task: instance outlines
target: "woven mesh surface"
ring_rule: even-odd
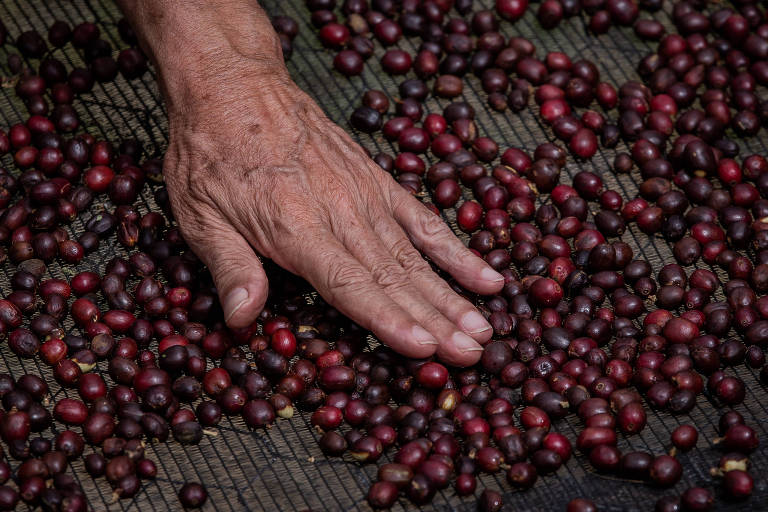
[[[206,435],[199,446],[186,447],[174,442],[150,445],[147,455],[158,463],[158,480],[145,484],[133,500],[115,501],[105,480],[94,482],[84,471],[81,461],[73,464],[74,473],[86,491],[94,510],[179,510],[176,492],[184,481],[203,481],[210,494],[206,510],[368,510],[364,497],[377,468],[324,457],[316,445],[318,434],[309,428],[308,414],[299,414],[292,420],[281,420],[268,431],[250,432],[239,418],[223,420],[215,435]],[[643,484],[596,474],[584,457],[579,454],[552,476],[540,479],[534,488],[524,493],[512,491],[501,476],[481,476],[478,488],[489,487],[504,493],[506,510],[562,510],[573,496],[592,498],[602,511],[650,510],[658,496],[680,492],[690,485],[717,486],[709,471],[721,454],[713,445],[719,410],[703,395],[691,415],[677,417],[650,411],[649,424],[640,435],[620,439],[621,451],[646,450],[657,454],[665,451],[671,431],[681,423],[694,423],[702,433],[696,450],[679,456],[685,467],[682,481],[673,490],[659,490]],[[370,59],[363,76],[348,80],[329,71],[333,55],[319,46],[302,0],[264,0],[263,4],[271,14],[289,14],[302,26],[289,65],[294,79],[318,101],[332,119],[347,127],[346,119],[366,89],[377,88],[396,96],[397,82],[382,74],[377,58]],[[150,154],[160,156],[168,141],[166,117],[152,72],[128,83],[121,77],[111,84],[100,85],[75,103],[86,131],[111,140],[133,136],[143,141]],[[610,33],[596,38],[586,33],[581,18],[567,20],[556,30],[547,33],[541,29],[530,11],[515,25],[502,24],[504,35],[522,35],[535,42],[539,53],[556,50],[591,59],[598,64],[604,80],[617,85],[636,76],[633,65],[651,48],[626,29],[612,29]],[[116,32],[117,8],[107,0],[3,0],[0,4],[0,17],[15,38],[21,31],[34,28],[44,33],[55,18],[73,23],[97,19],[107,40],[117,49],[123,46]],[[463,97],[475,107],[480,131],[505,146],[521,147],[531,152],[540,142],[553,139],[531,108],[517,115],[488,112],[478,80],[469,76]],[[625,199],[637,196],[637,175],[615,177],[609,170],[615,151],[601,151],[590,162],[581,164],[569,159],[562,181],[566,183],[582,168],[600,173],[608,187],[619,191]],[[741,366],[731,371],[744,379],[749,389],[745,403],[736,408],[759,432],[763,440],[768,440],[766,394],[754,371]],[[765,475],[768,468],[768,441],[750,458],[757,491],[748,503],[726,505],[718,501],[718,510],[768,510]],[[648,237],[631,227],[622,238],[657,269],[673,260],[668,244],[658,237]],[[42,375],[50,382],[55,399],[76,393],[59,388],[47,367],[28,360],[21,361],[3,344],[0,348],[0,370],[17,377],[28,372]],[[112,239],[74,269],[51,265],[50,277],[65,277],[86,269],[103,270],[104,263],[123,249]],[[427,510],[476,510],[473,498],[458,498],[450,489],[439,492]],[[6,126],[22,120],[24,109],[13,98],[12,89],[0,89],[0,124]],[[373,153],[393,150],[388,142],[379,136],[357,138]],[[579,431],[578,420],[570,416],[555,427],[574,441]],[[764,129],[758,138],[741,143],[753,152],[767,153],[768,143]],[[70,65],[83,65],[79,56],[71,48],[53,53]],[[12,267],[7,263],[0,274],[0,290],[7,294]],[[152,191],[146,188],[139,205],[142,212],[153,208]],[[0,71],[7,77],[7,46],[0,48]],[[87,215],[71,224],[72,235],[82,232]],[[428,111],[440,111],[447,101],[429,99]],[[414,41],[404,40],[400,46],[415,53]],[[492,0],[475,1],[476,7],[492,7]],[[394,509],[414,509],[404,499]],[[670,27],[668,12],[656,16]],[[94,203],[90,214],[96,214],[104,205]],[[616,152],[628,149],[621,142]],[[445,216],[453,224],[452,211]]]

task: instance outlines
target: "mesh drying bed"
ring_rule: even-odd
[[[95,483],[84,471],[81,460],[73,464],[74,473],[84,489],[94,510],[178,510],[176,492],[184,481],[203,481],[210,494],[207,510],[368,510],[364,497],[377,468],[324,457],[316,444],[318,434],[310,428],[307,414],[298,414],[291,420],[280,420],[268,431],[250,432],[239,418],[222,420],[216,435],[206,436],[198,446],[182,446],[174,442],[148,446],[148,456],[158,463],[159,474],[155,482],[146,483],[135,499],[115,502],[104,479]],[[693,412],[681,417],[650,411],[648,425],[641,434],[619,440],[621,451],[645,450],[658,454],[665,450],[671,431],[681,423],[694,423],[702,433],[696,450],[680,455],[685,475],[674,489],[662,490],[596,473],[580,453],[553,475],[540,479],[531,491],[513,492],[502,476],[481,476],[479,486],[502,491],[506,510],[561,510],[573,496],[592,498],[602,511],[650,510],[658,496],[679,492],[692,485],[717,486],[709,471],[721,454],[713,445],[719,411],[707,397],[701,395]],[[168,141],[166,116],[152,73],[129,83],[121,78],[96,88],[75,103],[86,131],[111,140],[129,137],[140,138],[151,155],[161,155]],[[271,14],[287,14],[299,21],[301,28],[289,66],[294,79],[317,100],[331,118],[343,125],[364,91],[373,87],[396,94],[397,82],[381,73],[377,58],[371,59],[363,76],[349,80],[329,71],[332,55],[318,44],[302,1],[265,0],[261,2]],[[632,65],[651,48],[637,39],[629,29],[615,29],[598,39],[585,32],[583,19],[566,19],[556,31],[544,32],[530,13],[513,25],[504,22],[501,30],[505,36],[522,35],[535,43],[539,51],[561,51],[597,62],[604,80],[617,84],[637,77]],[[13,36],[32,27],[44,33],[55,18],[74,24],[87,20],[98,20],[106,39],[115,47],[122,47],[116,29],[118,10],[109,0],[3,0],[0,4],[0,17]],[[519,114],[499,114],[488,111],[477,79],[469,78],[462,98],[475,106],[479,130],[505,147],[516,146],[532,152],[539,143],[553,138],[530,108]],[[718,500],[718,510],[768,510],[768,491],[764,476],[768,470],[768,410],[765,405],[765,391],[753,370],[741,367],[729,370],[743,378],[749,390],[745,402],[736,408],[765,441],[751,459],[757,487],[751,501],[727,505]],[[615,152],[628,149],[621,142],[615,151],[601,150],[589,163],[579,164],[569,159],[562,181],[568,184],[575,173],[584,168],[600,173],[607,187],[619,191],[625,199],[637,197],[637,176],[614,176],[609,169]],[[39,373],[50,383],[54,399],[77,394],[56,385],[49,368],[29,360],[20,360],[3,344],[0,348],[0,370],[17,378],[24,373]],[[622,238],[654,266],[654,272],[673,259],[667,242],[641,234],[633,225]],[[51,277],[68,277],[84,269],[103,270],[104,263],[124,250],[113,240],[73,269],[54,264],[48,268]],[[427,510],[475,510],[474,498],[459,498],[449,489],[439,492]],[[24,113],[10,89],[0,89],[0,126],[21,121]],[[393,150],[380,135],[358,138],[372,152]],[[750,152],[768,153],[768,141],[763,130],[758,138],[741,143]],[[557,429],[574,441],[579,430],[576,418],[570,417],[557,423]],[[6,263],[0,276],[0,291],[7,294],[13,267]],[[82,65],[80,57],[71,49],[54,53],[70,65]],[[145,190],[139,202],[142,213],[155,207],[151,190]],[[0,72],[7,77],[7,46],[0,49]],[[87,214],[70,225],[72,234],[82,233]],[[447,101],[429,99],[428,111],[439,111]],[[401,47],[414,52],[414,41],[402,40]],[[476,7],[492,7],[493,0],[475,1]],[[404,498],[394,509],[414,509]],[[668,13],[658,13],[658,18],[670,27]],[[90,214],[97,214],[104,204],[93,204]],[[454,216],[451,211],[446,218],[453,224]]]

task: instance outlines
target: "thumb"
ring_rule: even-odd
[[[216,225],[215,243],[212,237],[192,236],[193,240],[187,240],[196,254],[208,267],[213,277],[224,313],[225,320],[228,326],[234,328],[246,327],[255,321],[267,301],[268,283],[267,278],[260,261],[253,249],[244,238],[229,225]]]

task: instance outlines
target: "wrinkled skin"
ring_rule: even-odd
[[[449,364],[468,365],[477,362],[493,330],[471,303],[453,292],[421,256],[420,250],[467,288],[484,295],[500,291],[504,279],[461,244],[446,224],[396,183],[341,128],[328,119],[314,101],[291,81],[281,60],[230,50],[225,39],[202,42],[194,64],[185,65],[173,59],[173,45],[162,45],[166,37],[152,38],[151,22],[138,19],[143,41],[160,69],[161,87],[168,105],[171,142],[165,158],[164,173],[174,214],[186,241],[212,272],[228,324],[234,328],[251,324],[265,304],[268,283],[257,254],[271,259],[286,269],[307,279],[329,303],[377,336],[383,342],[406,356],[422,358],[435,354]],[[279,43],[267,25],[260,46],[280,57]],[[255,5],[252,23],[264,23],[264,13]],[[202,23],[186,12],[181,23]]]

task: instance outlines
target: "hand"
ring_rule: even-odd
[[[417,359],[435,354],[449,364],[466,365],[476,363],[493,330],[470,302],[456,294],[422,257],[419,249],[467,288],[484,295],[500,291],[504,278],[464,247],[441,219],[394,182],[343,130],[328,119],[318,106],[288,78],[276,39],[244,47],[278,55],[278,59],[220,49],[227,46],[209,32],[193,57],[182,63],[177,50],[168,50],[180,40],[158,30],[154,40],[170,42],[156,45],[154,56],[161,73],[161,83],[168,106],[171,140],[165,159],[164,172],[174,214],[187,243],[211,270],[229,326],[244,327],[254,321],[267,298],[267,279],[256,253],[271,259],[286,269],[305,278],[330,303],[396,351]],[[184,22],[190,11],[169,11],[183,21],[169,26],[194,26],[199,21]]]

